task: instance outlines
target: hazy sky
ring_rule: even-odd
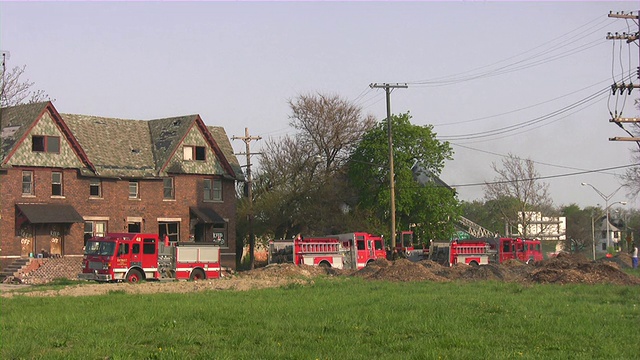
[[[0,2],[0,49],[10,52],[7,67],[27,65],[25,76],[52,97],[59,112],[142,120],[200,113],[206,124],[224,126],[229,136],[242,136],[246,126],[252,135],[264,137],[251,145],[256,153],[265,142],[294,132],[288,125],[290,112],[287,101],[303,93],[331,93],[353,101],[381,120],[387,115],[383,89],[369,89],[369,83],[408,83],[408,89],[396,89],[391,96],[392,113],[411,112],[413,124],[433,124],[440,139],[452,142],[455,160],[447,162],[441,178],[457,188],[462,200],[482,199],[483,187],[472,185],[495,179],[491,165],[509,153],[536,161],[536,168],[548,184],[555,204],[604,205],[603,199],[592,189],[579,184],[586,181],[608,195],[620,186],[616,176],[625,170],[589,171],[631,165],[630,151],[636,143],[608,141],[609,137],[627,135],[609,121],[609,111],[622,111],[624,117],[639,117],[632,101],[640,97],[637,89],[628,96],[610,96],[609,85],[634,74],[638,63],[638,43],[605,40],[608,32],[637,32],[639,27],[632,21],[608,18],[609,11],[638,11],[638,2],[354,2],[38,2]],[[243,141],[232,141],[237,152],[244,151]],[[626,200],[622,190],[610,202]],[[634,199],[627,206],[639,208],[640,200]]]

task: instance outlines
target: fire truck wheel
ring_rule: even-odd
[[[472,261],[468,264],[471,266],[475,267],[479,266],[478,262],[474,261]]]
[[[200,280],[204,280],[205,279],[205,275],[203,271],[199,269],[196,269],[191,272],[190,279],[192,281]]]
[[[534,263],[534,259],[532,258],[531,258],[527,260],[526,263],[527,264],[532,264]]]
[[[130,270],[127,274],[126,279],[129,283],[137,283],[141,281],[142,280],[142,276],[140,272],[138,270],[132,269],[134,270]]]

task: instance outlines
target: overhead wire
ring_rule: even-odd
[[[476,71],[496,65],[526,54],[552,43],[590,24],[588,23],[566,34],[519,54],[491,64],[455,74],[432,79],[406,82],[417,87],[417,85],[444,86],[490,76],[495,76],[514,71],[520,70],[528,67],[535,66],[586,50],[601,43],[602,39],[596,40],[589,43],[592,46],[588,46],[578,44],[575,48],[556,55],[550,59],[537,60],[536,62],[511,69],[510,67],[538,58],[563,48],[570,44],[575,43],[574,38],[585,38],[585,33],[581,32],[575,36],[552,48],[533,55],[527,59],[522,60],[510,63],[499,68],[486,71],[482,73],[470,75],[466,77],[461,77],[461,75]],[[607,20],[605,19],[594,25],[590,34],[601,31],[605,27],[609,24],[596,28],[596,27]]]
[[[535,177],[531,178],[522,179],[514,180],[504,180],[489,182],[478,183],[462,184],[449,185],[454,188],[465,187],[477,186],[481,186],[493,184],[512,183],[512,182],[529,181],[543,180],[547,179],[573,176],[586,174],[591,173],[597,173],[612,170],[623,169],[633,167],[637,167],[639,164],[629,164],[625,165],[611,167],[592,170],[588,170],[569,173]]]
[[[561,99],[580,92],[589,88],[596,86],[601,83],[607,82],[608,78],[604,80],[599,82],[582,88],[563,95],[552,98],[552,99],[541,102],[521,108],[516,109],[501,113],[468,120],[459,121],[455,122],[438,124],[431,124],[435,127],[441,127],[460,124],[474,122],[498,117],[500,116],[512,114],[518,112],[536,107],[545,104]]]
[[[452,145],[470,150],[488,154],[493,155],[504,158],[506,158],[509,156],[502,154],[486,150],[479,149],[464,145],[457,143],[451,143]],[[565,169],[583,171],[590,171],[586,169],[567,166],[548,163],[534,160],[530,159],[533,163],[537,164]],[[608,173],[602,172],[609,175],[618,175],[613,173]]]
[[[515,124],[494,129],[472,133],[440,136],[437,137],[442,140],[465,140],[481,138],[495,135],[499,135],[524,128],[544,121],[573,109],[578,106],[587,103],[609,91],[609,88],[607,87],[576,102],[547,114],[525,121]]]

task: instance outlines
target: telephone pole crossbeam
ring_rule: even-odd
[[[241,140],[245,142],[246,146],[246,152],[242,153],[236,153],[236,155],[246,155],[246,189],[247,187],[246,196],[248,197],[249,207],[248,219],[249,235],[249,247],[250,265],[250,269],[255,269],[255,235],[253,229],[252,188],[251,156],[259,153],[251,153],[250,148],[250,143],[253,141],[257,141],[263,139],[259,136],[250,136],[248,128],[245,128],[245,136],[232,136],[232,140]]]
[[[396,246],[396,220],[395,197],[395,177],[394,173],[393,150],[392,128],[391,121],[391,115],[390,94],[392,89],[399,88],[408,88],[407,83],[397,83],[393,84],[385,83],[380,84],[376,83],[371,83],[369,88],[381,88],[385,89],[386,95],[387,119],[388,140],[389,152],[389,167],[390,189],[391,235],[391,250],[393,251]]]

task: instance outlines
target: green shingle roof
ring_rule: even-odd
[[[176,151],[181,142],[192,127],[196,126],[204,132],[208,131],[211,137],[205,136],[212,145],[216,154],[224,158],[219,159],[228,176],[240,181],[244,180],[242,170],[234,154],[228,137],[222,127],[212,126],[206,127],[198,115],[191,115],[146,121],[109,118],[88,115],[60,114],[63,122],[62,127],[67,126],[72,135],[74,144],[80,144],[78,150],[99,176],[106,177],[133,178],[143,178],[163,176],[164,167]],[[51,103],[45,102],[4,108],[0,109],[1,130],[0,135],[0,161],[10,154],[33,124]],[[92,173],[90,169],[81,169],[86,176]],[[58,114],[52,104],[51,111]]]

